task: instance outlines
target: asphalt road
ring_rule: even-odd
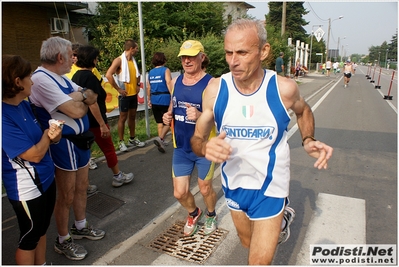
[[[317,170],[313,168],[314,160],[304,153],[299,132],[295,130],[295,117],[290,124],[291,170],[290,199],[291,205],[296,211],[296,218],[291,227],[291,237],[287,242],[279,246],[273,263],[277,265],[293,265],[298,264],[305,236],[312,233],[311,221],[317,208],[317,200],[320,192],[337,196],[365,200],[366,244],[397,244],[397,78],[394,79],[390,94],[394,99],[385,101],[391,81],[392,71],[383,70],[380,79],[381,89],[375,89],[375,84],[365,77],[368,71],[367,67],[358,66],[356,75],[352,77],[348,88],[343,88],[342,73],[336,76],[326,77],[319,74],[311,74],[307,77],[300,79],[300,91],[314,111],[316,123],[316,138],[334,147],[334,156],[330,161],[328,170]],[[73,262],[54,252],[53,243],[56,236],[56,229],[54,219],[47,233],[47,264],[59,265],[199,265],[149,248],[148,244],[158,235],[180,220],[184,220],[186,215],[174,199],[171,177],[171,164],[172,146],[168,145],[166,154],[160,154],[149,139],[145,148],[135,148],[128,152],[119,154],[119,163],[122,171],[135,173],[135,177],[132,183],[118,188],[111,187],[111,172],[102,158],[98,160],[99,169],[90,171],[90,183],[98,185],[100,193],[89,197],[87,217],[90,224],[106,231],[105,239],[98,241],[81,240],[76,241],[85,246],[89,253],[85,260]],[[216,173],[214,183],[220,199],[217,206],[220,220],[219,227],[228,232],[215,251],[201,264],[208,265],[245,265],[247,261],[247,250],[241,247],[223,201],[223,195],[220,189],[220,178]],[[3,196],[2,207],[2,265],[15,265],[14,255],[19,234],[17,222],[7,198]],[[196,178],[191,180],[191,189],[196,195],[198,205],[203,206],[196,184]],[[337,239],[349,233],[336,232]],[[73,222],[73,213],[71,212],[70,226]],[[348,206],[344,208],[349,211],[354,207]],[[339,216],[331,216],[332,221]],[[344,226],[348,221],[341,221]]]

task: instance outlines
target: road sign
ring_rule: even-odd
[[[316,55],[324,55],[321,53],[316,53]]]
[[[326,33],[322,30],[323,29],[319,27],[314,33],[315,36],[317,41],[319,42],[324,35]]]

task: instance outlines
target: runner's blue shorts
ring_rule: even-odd
[[[192,152],[188,152],[183,150],[179,148],[175,148],[173,153],[172,168],[172,178],[183,176],[187,176],[191,175],[194,169],[194,166],[196,166],[198,171],[198,177],[202,180],[209,180],[213,179],[215,163],[212,162],[203,157],[199,157]]]
[[[279,214],[283,211],[285,206],[289,204],[289,198],[281,198],[269,197],[264,195],[263,190],[258,190],[238,188],[234,190],[231,190],[223,186],[223,189],[225,196],[226,203],[229,209],[237,211],[243,211],[247,216],[251,220],[261,220],[273,218]]]
[[[88,165],[90,159],[91,151],[90,149],[86,150],[83,150],[74,145],[72,142],[65,138],[61,138],[59,143],[50,145],[50,153],[53,160],[55,166],[62,170],[69,171],[75,171]]]

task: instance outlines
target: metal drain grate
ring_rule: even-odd
[[[87,205],[86,210],[91,214],[101,219],[113,212],[125,204],[125,202],[121,200],[105,194],[100,192],[96,192],[96,193],[89,196],[87,200]]]
[[[197,233],[192,236],[187,237],[183,235],[183,229],[186,222],[178,221],[164,232],[155,238],[147,247],[172,256],[192,262],[202,264],[220,244],[225,238],[229,231],[219,228],[210,235],[204,235],[202,227]]]

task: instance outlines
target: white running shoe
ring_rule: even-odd
[[[164,153],[166,152],[165,148],[165,144],[164,143],[161,139],[160,137],[156,137],[153,142],[154,142],[154,144],[158,147],[158,151],[162,152],[160,153]]]
[[[116,179],[115,175],[113,178],[112,186],[117,187],[119,187],[123,185],[124,184],[130,183],[133,179],[134,177],[133,173],[130,173],[126,174],[122,172],[121,171],[119,175]]]
[[[119,147],[120,151],[124,152],[127,151],[127,148],[124,142],[125,141],[120,141],[119,143]]]
[[[134,139],[130,139],[130,137],[128,143],[129,146],[133,146],[140,147],[140,148],[145,146],[145,142],[141,142],[136,136]]]
[[[89,169],[93,170],[98,168],[97,164],[95,163],[93,159],[95,158],[91,158],[89,164]]]

